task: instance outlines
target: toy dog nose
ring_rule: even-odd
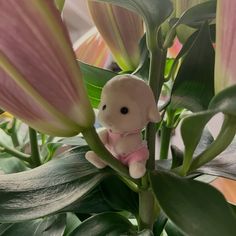
[[[112,125],[112,121],[111,123],[112,119],[111,116],[107,114],[107,115],[104,116],[104,120],[110,127]]]

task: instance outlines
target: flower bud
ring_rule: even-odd
[[[9,112],[29,125],[33,128],[47,134],[58,136],[72,136],[93,125],[94,121],[94,114],[90,104],[83,84],[82,75],[74,54],[67,31],[61,20],[59,11],[56,8],[53,1],[37,0],[32,1],[26,0],[16,1],[14,0],[0,1],[0,13],[1,17],[0,26],[1,35],[0,40],[0,107]]]
[[[112,5],[111,4],[92,1],[88,1],[89,9],[94,22],[98,30],[110,49],[112,53],[115,60],[122,69],[126,71],[132,71],[136,69],[139,63],[140,59],[139,41],[140,41],[144,33],[143,23],[142,18],[133,12],[118,6]]]

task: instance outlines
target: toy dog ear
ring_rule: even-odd
[[[148,113],[148,117],[151,122],[157,122],[161,120],[160,114],[156,106],[152,106],[152,108],[151,106]]]

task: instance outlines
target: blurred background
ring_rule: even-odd
[[[66,0],[63,12],[63,17],[69,31],[71,39],[73,43],[90,29],[91,29],[93,25],[87,6],[87,0]]]

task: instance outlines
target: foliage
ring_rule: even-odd
[[[43,122],[32,122],[25,106],[15,106],[16,113],[25,123],[0,109],[0,236],[21,235],[65,236],[88,235],[101,236],[105,235],[180,236],[184,235],[199,236],[234,236],[236,231],[236,218],[235,207],[227,202],[221,193],[205,182],[198,180],[206,174],[236,179],[235,163],[236,103],[236,85],[220,89],[221,93],[215,93],[215,51],[214,44],[217,39],[214,31],[223,23],[216,16],[216,0],[211,0],[195,5],[176,18],[175,9],[176,4],[174,0],[97,0],[122,7],[135,12],[141,16],[145,24],[146,32],[139,42],[140,58],[138,67],[128,72],[138,76],[150,84],[161,112],[162,120],[157,124],[149,124],[143,133],[148,145],[150,153],[146,175],[140,179],[132,179],[129,175],[127,168],[109,153],[100,141],[95,129],[91,125],[91,107],[98,109],[102,88],[114,75],[128,73],[120,68],[112,72],[110,64],[106,69],[86,64],[82,61],[74,62],[75,58],[70,58],[69,43],[60,17],[65,1],[57,0],[51,2],[44,0],[36,0],[35,5],[29,1],[23,0],[22,8],[26,13],[35,7],[48,10],[39,12],[39,25],[44,11],[46,19],[43,26],[55,26],[56,35],[51,38],[45,33],[48,37],[41,48],[54,58],[61,57],[53,69],[32,60],[34,68],[44,67],[50,72],[50,76],[42,81],[36,81],[26,76],[22,77],[14,63],[9,63],[8,58],[0,43],[0,85],[8,87],[2,81],[13,77],[27,102],[33,99],[37,106],[34,115],[40,116],[41,106],[47,105],[47,115],[43,116]],[[70,97],[72,104],[80,104],[80,98],[83,102],[82,110],[69,107],[52,107],[47,100],[64,101],[69,94],[73,82],[76,87],[78,81],[81,92],[75,92],[79,98],[75,101]],[[167,58],[167,52],[177,37],[182,38],[181,33],[185,33],[182,26],[187,26],[192,34],[185,36],[181,49],[175,58]],[[208,121],[218,113],[223,113],[224,120],[220,131],[215,140],[207,128]],[[85,153],[92,148],[110,166],[100,170],[85,160]],[[54,84],[60,84],[59,88],[65,88],[53,94],[45,87],[45,81],[52,79],[52,71],[56,71],[59,77],[61,66],[66,68],[66,77],[55,79]],[[14,86],[5,91],[6,99],[0,94],[0,108],[7,104],[11,108],[17,99],[10,100],[15,93]],[[172,133],[180,129],[184,150],[171,144]],[[32,50],[38,42],[23,44],[27,56],[32,59],[35,54]],[[63,133],[64,129],[76,136],[64,138],[51,135]],[[35,97],[40,97],[41,101],[35,102],[34,82],[42,91]],[[155,150],[155,137],[160,136],[160,150]],[[24,79],[30,82],[30,93],[24,86]],[[23,23],[13,22],[19,27],[27,27]],[[34,21],[27,21],[30,26],[35,25],[40,28]],[[18,41],[19,44],[28,38],[22,33],[24,37]],[[225,31],[231,40],[233,32]],[[29,128],[32,123],[39,131]],[[57,119],[54,123],[48,114]],[[49,39],[56,40],[56,47]],[[15,48],[6,51],[10,55]],[[83,117],[84,121],[77,119],[77,116]],[[33,102],[29,109],[34,110]],[[11,74],[9,68],[15,68]],[[29,14],[27,20],[34,16]],[[58,132],[57,125],[62,129]],[[4,28],[0,22],[0,29]],[[95,123],[96,129],[100,125]],[[224,57],[229,60],[234,58]]]

